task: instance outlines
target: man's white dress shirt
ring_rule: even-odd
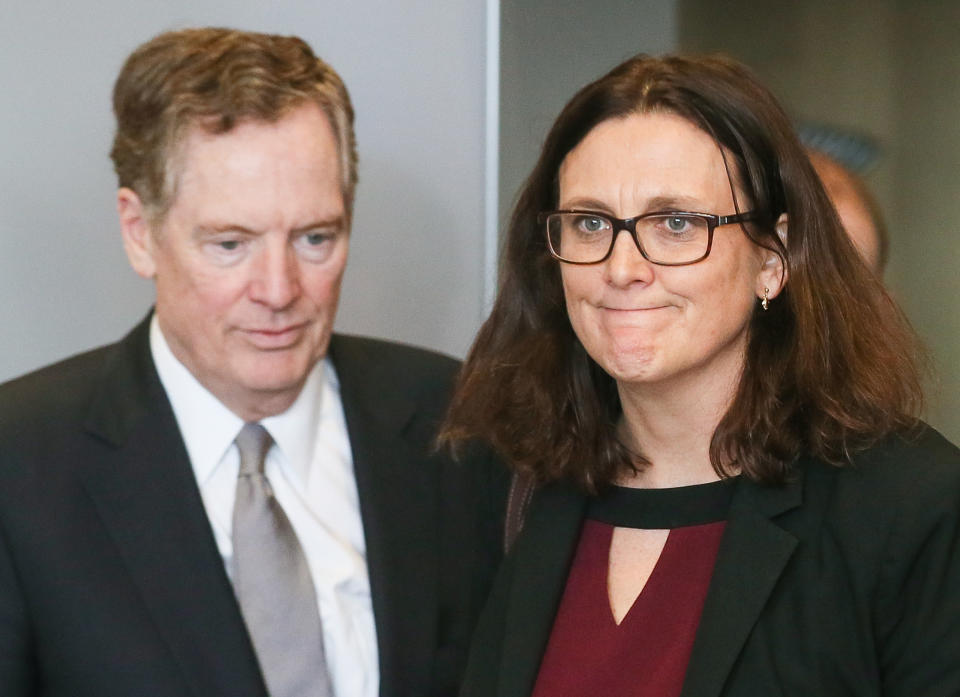
[[[260,421],[275,441],[266,459],[265,473],[303,548],[313,579],[322,620],[326,660],[337,697],[376,697],[379,685],[378,656],[359,499],[337,377],[330,361],[325,358],[314,367],[296,401],[286,412]],[[232,576],[232,516],[240,457],[233,441],[244,422],[208,392],[172,353],[154,315],[150,329],[151,351],[161,382],[169,398],[192,465],[210,523],[228,574]]]

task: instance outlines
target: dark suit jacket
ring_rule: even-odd
[[[120,343],[79,356],[0,387],[0,696],[265,697],[266,692],[174,418],[150,357],[146,321]],[[382,697],[453,695],[462,672],[469,637],[493,576],[500,552],[503,477],[478,450],[455,463],[442,454],[431,454],[432,439],[446,403],[456,362],[424,351],[372,340],[336,335],[329,349],[338,373],[360,496],[379,652]]]
[[[738,483],[683,688],[682,697],[821,697],[842,696],[955,697],[960,694],[960,452],[935,432],[926,431],[912,444],[896,438],[860,456],[855,467],[839,469],[809,458],[800,463],[798,479],[785,487],[765,488],[745,480]],[[534,495],[523,531],[502,566],[475,636],[462,693],[463,697],[526,697],[531,694],[583,520],[586,498],[564,485],[549,485]]]

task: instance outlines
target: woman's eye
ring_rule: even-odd
[[[234,251],[239,248],[240,244],[239,240],[223,240],[218,243],[218,246],[225,251]]]
[[[605,224],[603,218],[593,217],[583,217],[580,222],[580,228],[587,232],[597,232],[605,228]]]

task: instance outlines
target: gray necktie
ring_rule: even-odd
[[[240,464],[233,518],[234,588],[271,697],[332,697],[333,692],[325,660],[322,629],[314,587],[306,560],[291,524],[276,499],[264,472],[266,455],[272,443],[269,433],[258,423],[246,423],[235,440],[240,454]]]

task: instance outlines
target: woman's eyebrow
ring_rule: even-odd
[[[679,211],[704,212],[699,210],[703,205],[699,198],[683,195],[660,195],[647,200],[642,210],[629,212],[631,217],[649,212],[668,211]],[[615,215],[612,207],[598,199],[590,197],[576,197],[562,202],[561,209],[585,209],[607,214]]]

